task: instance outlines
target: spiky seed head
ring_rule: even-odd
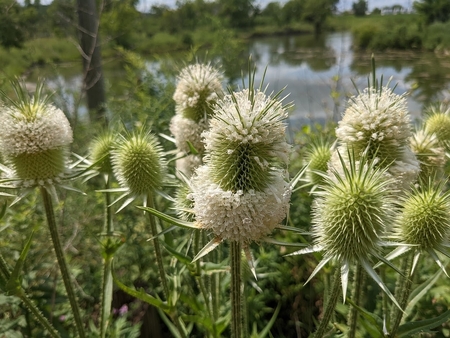
[[[370,158],[376,155],[380,160],[380,162],[387,166],[401,156],[403,149],[408,143],[410,135],[410,116],[408,112],[406,99],[404,95],[397,95],[390,88],[382,87],[378,89],[370,87],[350,99],[348,105],[336,131],[336,136],[342,144],[346,144],[349,149],[352,148],[357,156],[365,152]]]
[[[434,105],[430,107],[426,110],[426,117],[424,122],[426,131],[431,134],[436,134],[437,139],[448,148],[450,141],[450,105],[441,104],[438,106]]]
[[[210,168],[211,180],[225,191],[232,191],[233,193],[255,191],[259,192],[264,191],[268,188],[274,179],[273,168],[282,168],[288,163],[290,148],[285,139],[285,125],[284,121],[287,117],[287,111],[280,101],[265,95],[262,91],[251,88],[227,95],[216,104],[214,111],[214,116],[210,121],[210,129],[204,132],[204,140],[208,164]]]
[[[30,97],[19,82],[13,84],[17,94],[17,100],[3,97],[5,101],[0,108],[0,150],[7,165],[12,169],[11,178],[26,186],[58,183],[68,167],[66,165],[68,155],[67,148],[72,142],[73,138],[72,131],[68,120],[61,110],[48,103],[48,97],[43,95],[43,83],[38,83],[34,97]]]
[[[325,178],[326,182],[322,187],[322,191],[316,192],[317,196],[313,204],[312,214],[313,232],[315,243],[323,248],[325,255],[341,261],[355,262],[361,259],[367,259],[370,255],[379,251],[380,238],[384,233],[386,225],[391,217],[393,206],[388,187],[391,182],[384,176],[384,170],[376,168],[374,161],[367,161],[364,157],[357,161],[353,155],[348,155],[349,162],[342,160],[342,170],[330,169],[330,176]]]
[[[96,163],[97,170],[101,173],[108,174],[112,174],[112,164],[111,155],[115,145],[116,137],[113,131],[109,130],[104,132],[93,140],[90,147],[90,156],[93,163]]]
[[[291,193],[291,189],[288,182],[286,182],[281,172],[273,176],[271,184],[261,191],[249,190],[245,192],[241,190],[235,191],[225,190],[218,184],[211,180],[213,169],[206,165],[197,168],[197,173],[192,182],[193,191],[191,197],[194,202],[194,214],[200,228],[210,230],[220,239],[248,243],[252,241],[257,241],[271,233],[275,227],[281,223],[286,216],[288,210]]]
[[[450,233],[450,194],[442,190],[443,184],[428,184],[419,188],[413,188],[403,200],[401,204],[402,208],[400,213],[396,220],[396,237],[408,244],[418,245],[420,250],[433,249],[438,248],[444,243],[448,241]]]
[[[327,141],[321,139],[318,141],[312,142],[306,154],[306,160],[308,164],[308,178],[312,184],[319,184],[323,182],[323,177],[316,172],[320,172],[325,173],[328,169],[328,162],[330,161],[332,152],[331,151],[331,144]]]
[[[176,103],[181,114],[185,117],[197,122],[203,119],[205,120],[211,115],[212,111],[211,107],[223,94],[222,83],[223,76],[220,71],[209,64],[196,63],[183,68],[177,78],[178,82],[173,98]]]
[[[160,188],[162,183],[165,170],[165,162],[162,155],[162,149],[155,136],[148,131],[140,131],[118,136],[120,137],[112,154],[113,171],[120,185],[129,189],[130,193],[135,195],[152,194],[155,190]]]
[[[423,182],[427,182],[429,177],[438,177],[442,176],[445,163],[445,153],[444,149],[439,142],[435,134],[431,134],[422,128],[413,133],[410,141],[411,149],[415,154],[420,164],[419,180]]]

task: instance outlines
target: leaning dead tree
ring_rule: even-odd
[[[97,121],[106,124],[107,121],[105,103],[106,103],[101,53],[99,34],[99,19],[97,13],[96,0],[77,0],[78,26],[79,28],[81,52],[83,61],[84,78],[83,79],[83,87],[87,100],[87,106],[89,111],[89,115],[92,122]]]

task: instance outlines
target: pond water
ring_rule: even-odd
[[[323,121],[328,118],[339,120],[349,96],[357,93],[352,80],[361,91],[367,86],[367,79],[371,71],[371,53],[357,53],[352,50],[352,35],[346,32],[338,32],[317,38],[309,35],[283,36],[257,38],[250,41],[244,51],[240,50],[240,56],[234,55],[227,51],[222,58],[223,67],[232,84],[241,84],[240,75],[242,67],[247,67],[249,54],[256,65],[255,83],[259,84],[265,71],[264,83],[268,85],[268,92],[277,92],[284,88],[283,96],[289,95],[284,102],[292,102],[294,106],[290,115],[290,127],[294,132],[301,124]],[[437,55],[433,53],[409,52],[384,52],[375,54],[377,78],[383,75],[385,84],[392,77],[390,87],[396,85],[395,92],[399,94],[408,92],[408,105],[413,118],[419,117],[424,106],[431,102],[450,98],[450,57]],[[78,66],[66,69],[58,69],[58,78],[51,75],[56,73],[54,69],[45,74],[50,84],[75,89],[81,88],[81,77]],[[117,67],[104,67],[106,79],[111,85],[120,74]],[[152,68],[157,67],[157,63],[148,61]],[[69,95],[66,100],[73,100]]]
[[[327,118],[339,119],[344,109],[349,96],[357,93],[354,82],[360,91],[367,87],[367,79],[372,69],[371,53],[357,53],[352,50],[352,37],[350,33],[339,32],[317,39],[311,36],[292,36],[272,37],[256,39],[249,44],[248,50],[259,66],[255,78],[262,78],[265,66],[268,66],[264,81],[269,84],[269,90],[276,92],[285,87],[284,93],[290,95],[286,100],[294,102],[294,109],[290,117],[291,124],[294,128],[299,125],[323,120]],[[413,118],[419,117],[424,106],[437,100],[450,100],[450,57],[435,55],[434,53],[414,52],[386,52],[374,54],[377,79],[383,75],[383,83],[387,84],[391,77],[390,88],[395,86],[395,92],[399,94],[408,93],[407,99],[409,109]]]

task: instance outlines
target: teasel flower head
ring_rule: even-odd
[[[212,112],[211,106],[223,95],[222,83],[223,77],[222,73],[217,69],[209,64],[196,63],[183,68],[178,76],[178,80],[175,92],[173,98],[176,103],[180,114],[184,117],[197,122],[201,120],[207,120],[210,116]]]
[[[334,261],[341,266],[341,276],[344,296],[345,300],[348,282],[349,268],[355,264],[360,264],[367,272],[388,295],[396,303],[395,299],[376,273],[372,267],[371,261],[373,257],[382,259],[380,254],[386,227],[392,221],[394,216],[395,204],[389,188],[391,183],[385,176],[386,168],[380,168],[375,161],[363,156],[357,158],[354,153],[349,151],[345,159],[339,156],[341,163],[341,170],[336,170],[331,167],[322,187],[316,191],[312,209],[312,222],[313,246],[297,251],[290,255],[295,255],[313,252],[322,251],[324,257],[312,274],[309,280],[329,261]]]
[[[420,170],[419,179],[422,183],[427,182],[429,177],[441,177],[443,174],[443,170],[445,163],[445,151],[435,134],[430,134],[424,129],[420,129],[413,133],[410,142],[411,148],[420,163]]]
[[[308,169],[307,173],[308,179],[311,183],[315,185],[323,183],[323,176],[319,173],[326,173],[328,169],[328,164],[331,158],[332,152],[332,146],[328,140],[321,139],[314,141],[310,144],[306,153],[305,159],[308,164]]]
[[[194,208],[196,220],[200,228],[212,230],[216,237],[225,240],[238,241],[246,244],[266,237],[285,218],[288,211],[291,189],[286,179],[286,169],[289,159],[290,146],[285,139],[285,134],[287,111],[279,99],[279,95],[267,96],[261,88],[255,89],[250,80],[250,88],[229,94],[216,103],[213,117],[210,121],[210,128],[203,133],[206,152],[204,165],[198,168],[192,181]]]
[[[366,89],[350,99],[348,105],[336,131],[336,135],[341,144],[346,144],[349,149],[353,149],[357,156],[365,151],[371,159],[374,153],[379,159],[381,164],[388,166],[400,157],[404,148],[408,144],[411,133],[410,116],[408,112],[406,99],[404,95],[397,95],[389,87],[371,87]]]
[[[411,250],[415,251],[415,256],[413,270],[421,254],[426,252],[432,257],[446,274],[444,266],[438,256],[437,251],[450,258],[448,249],[449,245],[450,227],[450,220],[448,216],[450,213],[450,191],[443,191],[444,185],[442,182],[438,183],[429,182],[429,183],[415,187],[404,196],[401,201],[401,211],[396,218],[393,239],[408,244],[405,246],[400,246],[385,258],[391,259],[403,253]]]
[[[192,190],[190,185],[190,181],[186,179],[182,179],[182,181],[178,188],[176,192],[175,201],[175,209],[179,218],[184,221],[192,222],[195,220],[195,216],[193,208],[194,204],[191,196]]]
[[[201,135],[208,127],[208,123],[206,120],[202,119],[196,122],[191,119],[185,117],[180,114],[177,114],[172,117],[170,125],[170,130],[175,139],[176,146],[179,151],[187,153],[191,152],[191,147],[194,147],[197,152],[201,154],[204,152],[204,146]]]
[[[17,99],[11,99],[4,92],[1,97],[4,101],[0,107],[0,127],[2,131],[0,135],[0,151],[6,164],[9,168],[7,174],[8,178],[18,186],[29,187],[37,185],[45,186],[57,184],[68,173],[68,147],[72,142],[73,138],[72,131],[68,120],[62,111],[49,103],[49,97],[43,94],[44,82],[38,83],[34,96],[29,96],[21,82],[17,81],[12,83]]]
[[[187,155],[184,153],[180,153],[176,156],[180,157],[176,160],[176,168],[179,173],[181,173],[187,177],[191,177],[194,173],[196,168],[203,164],[201,155],[197,154],[191,154]]]
[[[90,159],[95,166],[99,173],[106,174],[112,174],[112,153],[115,147],[116,143],[116,137],[113,130],[107,130],[96,137],[93,141],[90,146]]]
[[[211,181],[219,185],[222,190],[235,192],[264,191],[271,184],[276,175],[274,168],[285,168],[289,161],[289,155],[291,147],[285,140],[285,125],[284,121],[287,117],[287,110],[278,100],[265,95],[261,90],[250,88],[226,96],[215,105],[214,112],[214,117],[210,122],[210,129],[203,133],[206,151],[206,159],[210,169]]]
[[[429,134],[435,134],[440,143],[448,149],[450,144],[450,105],[442,103],[439,105],[433,105],[428,108],[425,112],[426,116],[424,123],[425,129]]]
[[[235,191],[225,190],[212,180],[211,168],[206,164],[197,169],[197,173],[192,182],[193,190],[191,197],[194,203],[195,219],[201,229],[211,230],[215,236],[221,240],[230,240],[248,244],[253,241],[258,241],[270,234],[277,225],[281,224],[288,211],[291,189],[281,172],[274,173],[270,184],[262,190],[256,190],[252,189],[247,191],[239,190]]]
[[[143,129],[142,130],[121,134],[112,154],[113,172],[119,183],[126,191],[124,195],[130,195],[129,201],[139,196],[146,198],[153,195],[155,191],[161,188],[165,173],[166,163],[163,156],[161,147],[156,137],[147,130]]]

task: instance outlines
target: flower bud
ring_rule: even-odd
[[[422,189],[415,188],[402,200],[402,211],[396,221],[396,237],[408,244],[417,245],[420,250],[435,249],[440,249],[442,244],[448,241],[450,233],[450,196],[448,192],[443,193],[442,185],[435,185],[429,184],[420,188]]]
[[[91,158],[92,162],[95,163],[97,168],[100,173],[108,174],[112,173],[112,163],[111,154],[113,150],[115,145],[115,141],[116,137],[114,136],[113,132],[108,130],[97,137],[93,141],[90,148]]]
[[[316,245],[322,248],[326,257],[333,257],[340,261],[354,262],[366,259],[371,255],[376,254],[380,248],[381,237],[384,233],[386,225],[390,219],[391,212],[393,205],[388,187],[391,182],[385,177],[383,169],[376,169],[374,161],[368,161],[363,157],[357,162],[353,156],[347,155],[349,160],[341,172],[331,169],[330,177],[326,177],[326,184],[322,186],[323,191],[316,192],[317,197],[314,201],[312,213],[313,233]]]
[[[155,136],[146,131],[140,131],[121,136],[112,154],[113,171],[120,185],[129,188],[129,192],[134,195],[150,194],[161,187],[162,182],[165,169],[165,163],[162,157],[162,150]]]

